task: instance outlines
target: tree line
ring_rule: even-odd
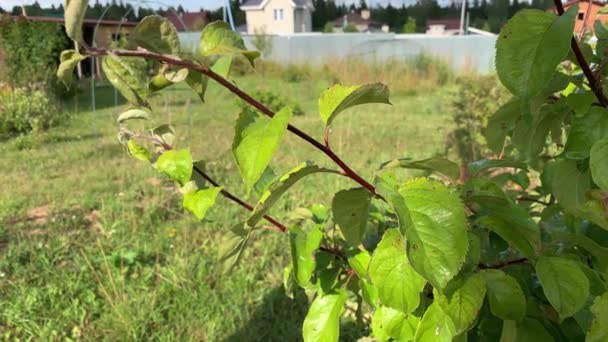
[[[371,8],[371,20],[383,24],[388,24],[391,30],[395,32],[425,32],[428,19],[460,18],[460,4],[453,3],[447,7],[439,6],[436,0],[419,0],[414,4],[395,7],[389,3],[386,7],[378,6]],[[525,8],[549,9],[552,5],[552,0],[534,0],[530,3],[517,0],[474,0],[469,2],[468,14],[470,26],[494,32],[499,32],[504,23],[518,11]],[[186,12],[181,5],[174,8],[166,8],[156,9],[141,7],[136,12],[131,4],[121,1],[113,0],[109,3],[103,5],[98,0],[87,8],[86,18],[99,18],[105,13],[104,18],[110,20],[120,20],[124,18],[130,21],[139,21],[144,17],[155,13],[162,15],[173,12],[182,13]],[[337,4],[334,0],[313,0],[315,10],[312,14],[312,23],[314,31],[322,31],[325,25],[350,12],[359,12],[363,9],[368,9],[367,3],[363,0],[356,5]],[[24,6],[28,16],[43,16],[62,17],[64,13],[63,5],[42,8],[37,1],[32,4]],[[239,8],[244,0],[231,0],[231,9],[236,26],[245,24],[245,13]],[[210,20],[216,20],[224,18],[222,7],[211,11],[207,10]],[[9,10],[0,8],[0,13],[8,12],[13,15],[19,15],[23,12],[20,6],[16,6]],[[200,11],[207,11],[201,7]]]

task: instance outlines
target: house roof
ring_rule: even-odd
[[[10,16],[14,19],[24,19],[34,21],[45,22],[49,22],[64,23],[64,17],[57,17],[35,16],[29,16],[25,17],[20,15],[18,16]],[[103,20],[99,21],[99,25],[110,26],[119,26],[117,25],[126,26],[136,26],[137,22],[124,21],[114,20]],[[98,24],[98,19],[84,19],[83,24],[92,26]]]
[[[255,9],[258,10],[264,8],[266,4],[266,3],[271,0],[247,0],[239,7],[243,10],[251,10]],[[312,4],[307,0],[290,0],[292,7],[297,8],[303,8],[308,7],[313,8]]]
[[[208,14],[205,10],[202,12],[186,12],[177,14],[172,12],[167,13],[165,16],[169,21],[171,21],[178,31],[192,31],[197,30],[197,24],[203,23],[205,25],[210,22]]]
[[[566,8],[578,3],[583,2],[589,2],[589,0],[572,0],[567,2],[563,5],[565,9]],[[592,0],[591,3],[595,5],[598,5],[603,7],[607,3],[600,1],[596,0]]]
[[[428,29],[429,26],[436,25],[444,25],[446,30],[452,30],[459,29],[460,27],[460,19],[456,18],[449,18],[447,19],[428,19],[426,24]]]

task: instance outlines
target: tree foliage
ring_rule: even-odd
[[[298,285],[314,296],[301,330],[305,341],[339,341],[341,316],[352,307],[360,325],[371,319],[371,334],[383,341],[521,340],[556,341],[574,339],[602,340],[607,334],[605,322],[606,284],[606,242],[608,238],[608,212],[606,204],[606,150],[608,103],[598,80],[606,55],[601,47],[585,55],[578,53],[578,42],[571,43],[577,5],[567,13],[556,0],[559,15],[535,10],[519,11],[505,27],[497,42],[498,76],[514,96],[490,118],[484,134],[501,159],[468,161],[461,166],[439,157],[415,161],[401,157],[381,165],[373,182],[354,171],[332,148],[330,126],[341,124],[337,114],[348,115],[351,106],[390,104],[388,88],[380,84],[330,87],[319,98],[319,120],[327,126],[323,143],[290,124],[292,114],[289,106],[273,111],[238,87],[216,65],[203,65],[180,58],[172,28],[159,19],[155,29],[135,29],[135,34],[160,31],[164,34],[145,34],[147,50],[142,44],[133,50],[87,50],[82,56],[100,55],[113,76],[111,82],[137,110],[119,115],[119,140],[134,158],[149,163],[177,185],[184,195],[184,207],[203,220],[220,195],[252,212],[247,220],[227,232],[218,259],[228,271],[238,260],[251,233],[271,225],[288,236],[292,257],[283,281],[288,288]],[[206,173],[203,162],[195,160],[188,148],[175,149],[176,133],[169,125],[154,126],[152,120],[144,131],[129,124],[133,120],[160,119],[148,106],[147,96],[163,90],[149,86],[133,63],[144,58],[163,65],[161,74],[177,83],[197,74],[200,82],[216,81],[256,109],[241,113],[235,124],[234,157],[247,191],[256,194],[257,204],[247,204]],[[357,185],[337,192],[331,201],[331,210],[314,205],[289,227],[272,216],[276,202],[303,178],[344,176]],[[245,49],[242,39],[221,22],[206,26],[201,37],[201,55],[246,57],[253,64],[259,54]],[[268,166],[288,131],[308,143],[328,159],[321,163],[308,161],[278,175]],[[430,175],[404,180],[391,171],[398,167],[425,169]],[[196,92],[202,99],[206,88],[196,87]],[[167,69],[183,76],[168,77]],[[513,169],[522,171],[514,179]],[[568,54],[572,45],[576,53]]]

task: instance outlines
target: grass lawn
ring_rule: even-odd
[[[232,274],[220,275],[214,259],[224,232],[248,213],[222,197],[202,224],[181,209],[179,192],[149,165],[130,158],[117,142],[115,117],[127,106],[114,107],[113,93],[108,87],[98,90],[98,111],[92,116],[87,95],[82,95],[70,122],[47,133],[12,139],[0,145],[0,338],[23,338],[112,340],[298,341],[308,299],[302,292],[293,300],[285,295],[282,285],[282,273],[289,260],[288,237],[270,229],[257,233],[239,265]],[[451,120],[448,86],[415,94],[395,93],[391,98],[394,106],[370,105],[357,107],[338,117],[331,135],[331,145],[352,167],[370,180],[380,162],[399,157],[424,158],[442,151]],[[208,91],[208,104],[202,105],[190,91],[179,86],[152,100],[157,123],[172,122],[179,135],[178,147],[190,146],[195,157],[206,161],[210,173],[231,191],[244,197],[243,186],[230,150],[237,110],[233,95],[215,85]],[[304,110],[305,115],[294,117],[292,123],[321,140],[324,128],[316,110],[317,97],[329,81],[307,81],[288,83],[275,77],[237,78],[237,83],[245,90],[269,90],[296,100]],[[291,189],[270,213],[284,221],[292,209],[317,203],[330,205],[332,194],[338,190],[357,185],[335,175],[321,174],[306,178]],[[288,132],[272,165],[277,174],[309,159],[330,167],[330,160]],[[343,322],[342,339],[349,341],[365,334],[346,318]]]

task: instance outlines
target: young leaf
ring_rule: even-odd
[[[343,311],[346,298],[346,292],[341,289],[329,294],[317,296],[312,303],[304,320],[302,331],[303,333],[304,342],[337,342],[339,338],[339,325],[340,317]]]
[[[221,57],[217,59],[213,65],[212,64],[211,70],[223,77],[228,78],[232,64],[233,58],[232,56],[221,56]]]
[[[148,88],[150,93],[154,93],[164,89],[174,84],[165,77],[163,72],[161,71],[160,73],[151,78],[150,83],[149,81]]]
[[[246,186],[247,193],[249,193],[262,174],[269,164],[276,149],[287,128],[289,121],[293,115],[289,107],[286,107],[275,114],[273,118],[269,119],[265,117],[259,116],[254,112],[245,110],[241,112],[235,127],[235,136],[232,147],[232,151]]]
[[[601,107],[592,106],[587,115],[575,119],[572,125],[564,150],[564,154],[567,158],[581,160],[589,157],[590,150],[595,143],[599,140],[608,137],[608,110]]]
[[[489,303],[492,314],[504,320],[512,320],[519,321],[524,317],[526,310],[526,300],[523,292],[517,280],[509,275],[500,270],[495,270],[489,269],[481,272],[486,281]]]
[[[173,24],[167,19],[158,15],[150,15],[141,20],[130,35],[135,43],[139,46],[154,53],[175,55],[179,54],[180,46],[177,31]]]
[[[538,259],[535,267],[537,275],[547,298],[551,304],[558,312],[562,320],[573,315],[583,307],[589,295],[589,281],[584,273],[579,266],[576,261],[562,257],[553,257],[543,256]]]
[[[374,337],[381,342],[394,340],[395,341],[408,341],[413,340],[420,319],[411,314],[407,315],[390,307],[380,306],[374,312],[372,316],[371,328]]]
[[[171,125],[165,124],[156,127],[150,130],[150,133],[153,137],[169,147],[173,147],[175,142],[175,132]]]
[[[474,176],[481,172],[489,169],[498,168],[516,168],[528,171],[527,170],[527,164],[523,162],[505,159],[480,159],[482,160],[475,161],[468,164],[469,175]]]
[[[354,252],[348,254],[347,258],[348,262],[351,267],[360,278],[364,279],[368,279],[368,272],[367,272],[371,258],[371,257],[368,251],[356,249]]]
[[[243,224],[237,224],[230,229],[225,235],[225,240],[220,245],[218,249],[218,261],[220,262],[222,273],[227,273],[233,269],[239,262],[244,249],[248,241],[250,230],[246,231],[243,226]]]
[[[332,203],[332,207],[333,217],[335,222],[344,236],[347,242],[354,246],[359,245],[366,231],[368,214],[372,195],[365,188],[354,188],[352,189],[339,191],[334,197]]]
[[[596,297],[591,307],[591,311],[594,315],[594,319],[590,329],[587,334],[586,342],[603,342],[608,340],[608,292],[600,296]]]
[[[204,218],[209,208],[213,206],[218,195],[222,189],[219,187],[211,187],[211,188],[200,190],[193,192],[189,192],[184,195],[183,204],[184,208],[190,211],[200,220]]]
[[[67,88],[72,84],[74,70],[78,63],[86,58],[79,53],[74,50],[66,50],[61,53],[60,58],[60,64],[57,71],[57,76]]]
[[[486,287],[485,280],[482,275],[475,273],[466,279],[461,287],[452,294],[450,298],[439,294],[436,295],[436,302],[441,308],[443,312],[449,316],[454,324],[454,331],[456,335],[460,334],[468,330],[473,324],[477,318],[480,310],[483,304],[486,292]]]
[[[65,28],[67,36],[71,39],[80,43],[83,42],[82,27],[85,16],[88,6],[88,0],[65,0],[65,12],[64,16],[65,20]]]
[[[408,158],[402,158],[389,161],[382,164],[379,170],[390,168],[394,168],[399,167],[404,168],[424,170],[435,172],[446,176],[454,181],[459,179],[460,169],[457,164],[447,159],[435,157],[422,160],[414,161]]]
[[[500,108],[495,114],[488,119],[488,122],[483,134],[488,144],[488,146],[494,153],[498,154],[502,151],[504,143],[506,137],[515,126],[518,119],[526,110],[525,102],[518,98],[514,97]]]
[[[120,124],[121,124],[126,121],[131,120],[137,119],[144,120],[150,120],[150,116],[151,112],[148,108],[142,107],[144,108],[132,108],[120,114],[116,121]]]
[[[247,222],[248,225],[252,227],[256,225],[259,221],[277,201],[283,193],[287,191],[291,186],[304,177],[310,174],[320,172],[333,172],[335,171],[319,167],[309,162],[300,165],[283,175],[272,183],[260,198]]]
[[[151,155],[149,151],[144,147],[138,144],[135,140],[131,139],[130,139],[127,144],[129,154],[135,158],[144,161],[148,161],[151,159]]]
[[[608,138],[603,138],[595,143],[592,148],[590,152],[590,168],[592,177],[594,182],[604,191],[608,191]]]
[[[574,5],[567,10],[565,14],[559,17],[550,12],[528,9],[519,11],[508,22],[502,30],[496,44],[496,70],[501,81],[513,94],[526,98],[531,98],[541,91],[552,78],[557,65],[566,57],[570,48],[570,43],[574,26],[575,17],[578,12],[578,5]]]
[[[412,222],[411,226],[407,227],[405,232],[408,240],[408,257],[414,269],[434,286],[440,290],[458,273],[465,260],[468,248],[466,220],[463,204],[457,195],[453,193],[443,184],[423,178],[418,178],[408,182],[401,187],[400,192],[408,207]]]
[[[220,21],[216,21],[207,25],[202,32],[199,46],[199,50],[202,56],[221,55],[242,55],[249,60],[252,66],[254,65],[254,60],[261,55],[256,51],[247,51],[242,38],[237,32],[233,32],[227,22]]]
[[[160,156],[156,162],[156,166],[159,171],[163,173],[171,179],[177,182],[182,186],[186,184],[190,180],[192,172],[193,162],[189,149],[184,149],[180,150],[171,150],[164,153]]]
[[[415,339],[416,342],[451,342],[456,333],[456,328],[451,318],[443,311],[438,303],[435,302],[429,306],[423,316],[416,330]]]
[[[345,86],[337,84],[327,89],[320,95],[319,102],[319,111],[322,119],[326,126],[330,126],[335,117],[341,112],[351,107],[358,105],[372,103],[381,103],[390,104],[389,97],[389,91],[386,85],[379,83],[375,83],[361,86]]]
[[[125,98],[129,102],[137,106],[149,107],[145,99],[147,95],[147,90],[146,86],[141,79],[140,75],[133,69],[129,63],[137,63],[146,62],[142,59],[135,58],[127,59],[110,54],[103,58],[102,68],[106,76],[110,82]]]
[[[386,306],[393,308],[407,314],[415,310],[418,306],[420,302],[420,294],[425,284],[425,280],[413,269],[408,260],[405,248],[406,242],[397,229],[390,229],[385,231],[380,242],[374,252],[370,262],[368,273],[372,282],[378,290],[378,295],[381,303]]]
[[[310,279],[315,269],[316,263],[314,255],[316,251],[319,247],[323,236],[320,226],[316,225],[309,231],[305,231],[298,227],[294,227],[290,228],[289,233],[294,277],[296,281],[301,287],[305,288],[310,286]]]

